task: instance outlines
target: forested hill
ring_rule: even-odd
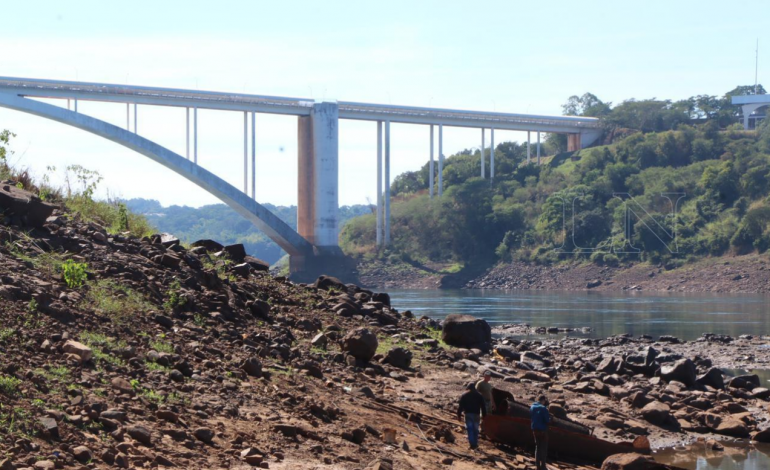
[[[569,154],[564,136],[548,135],[545,147],[546,157],[541,166],[526,163],[526,144],[505,141],[495,148],[496,180],[478,178],[480,152],[467,150],[447,158],[444,169],[445,192],[443,198],[430,201],[427,194],[428,164],[420,170],[399,175],[392,184],[392,245],[382,252],[375,249],[375,216],[370,214],[352,220],[341,232],[341,243],[345,252],[368,259],[383,258],[421,263],[436,262],[467,264],[517,260],[543,264],[578,259],[609,264],[648,261],[674,267],[697,257],[768,250],[770,246],[770,123],[766,122],[756,131],[744,131],[739,123],[740,109],[731,104],[731,96],[752,93],[754,87],[739,87],[721,97],[701,95],[685,100],[628,100],[614,106],[590,94],[571,97],[564,107],[565,114],[600,117],[605,130],[599,146]]]
[[[162,232],[172,233],[185,242],[190,242],[200,239],[213,239],[225,244],[242,243],[249,254],[272,264],[279,260],[285,253],[282,249],[251,223],[225,204],[208,205],[197,208],[185,206],[176,206],[164,207],[156,200],[137,198],[123,201],[131,211],[145,216],[152,225]],[[268,209],[296,230],[297,206],[277,206],[270,204],[262,204]],[[344,224],[350,218],[372,212],[369,205],[354,205],[340,207],[340,223]]]

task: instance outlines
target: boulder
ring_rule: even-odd
[[[87,346],[79,342],[72,340],[68,340],[62,348],[65,353],[73,354],[79,357],[82,362],[87,362],[92,358],[93,354],[91,349]]]
[[[130,426],[125,430],[127,434],[138,442],[148,447],[152,445],[152,434],[150,430],[142,426],[136,425]]]
[[[521,359],[521,355],[514,347],[505,345],[495,347],[495,352],[500,356],[507,360],[518,361]]]
[[[412,352],[402,347],[395,347],[390,349],[385,357],[382,362],[386,363],[399,368],[406,369],[410,367],[413,356]]]
[[[227,254],[228,258],[236,263],[243,263],[246,256],[246,252],[243,244],[233,244],[224,247],[223,251]]]
[[[190,246],[193,248],[197,247],[201,247],[207,252],[211,253],[218,252],[224,249],[224,246],[217,242],[213,240],[207,239],[203,239],[193,242]]]
[[[670,411],[670,407],[667,405],[658,401],[654,401],[642,407],[641,413],[645,420],[653,424],[660,426],[664,426],[672,423],[674,419]]]
[[[241,368],[247,374],[254,377],[262,377],[262,364],[260,360],[254,357],[250,357],[242,363]]]
[[[749,437],[749,432],[747,426],[740,420],[733,418],[728,418],[723,420],[714,428],[714,432],[724,435],[741,438]]]
[[[375,334],[365,328],[357,328],[346,335],[342,341],[342,350],[347,352],[357,359],[368,362],[375,354],[379,343]]]
[[[202,442],[209,444],[211,443],[215,435],[213,431],[205,427],[201,427],[194,430],[193,434],[196,439]]]
[[[755,374],[750,375],[744,375],[735,377],[730,380],[729,385],[732,388],[737,388],[749,391],[751,391],[755,388],[760,386],[761,383],[758,376]]]
[[[597,368],[598,372],[609,374],[614,374],[618,372],[622,364],[622,359],[612,356],[610,357],[604,358]]]
[[[758,431],[751,434],[751,439],[757,442],[764,443],[770,443],[770,428]]]
[[[93,459],[93,455],[91,451],[88,447],[84,446],[77,446],[71,451],[76,460],[82,463],[87,463]]]
[[[314,287],[321,290],[327,290],[333,289],[337,290],[341,292],[347,292],[347,287],[342,281],[337,278],[330,276],[323,275],[318,277],[314,284]]]
[[[248,255],[244,257],[243,261],[248,264],[256,271],[260,271],[265,272],[269,271],[270,267],[269,263],[257,258]]]
[[[722,373],[720,369],[715,367],[712,367],[705,373],[697,377],[696,382],[702,385],[709,386],[716,389],[724,389],[724,382]]]
[[[311,341],[311,346],[326,349],[328,342],[328,338],[325,333],[320,333],[314,337]]]
[[[372,296],[372,301],[381,303],[386,306],[389,307],[391,306],[391,302],[390,297],[388,293],[374,293]]]
[[[489,350],[491,342],[491,328],[485,320],[476,318],[470,315],[449,314],[444,321],[442,332],[442,340],[446,343],[453,346],[464,348],[476,348],[484,350]]]
[[[695,385],[697,377],[696,365],[689,359],[681,359],[676,361],[672,364],[661,367],[660,377],[667,382],[676,381],[683,383],[688,387],[691,387]]]
[[[664,469],[667,467],[657,463],[656,463],[652,457],[635,453],[627,453],[623,454],[615,454],[608,457],[602,464],[601,470],[653,470]]]
[[[16,187],[15,183],[10,181],[5,181],[0,186],[0,213],[9,216],[17,216],[23,224],[32,227],[41,227],[45,224],[47,219],[52,213],[55,207],[54,205],[43,202],[38,196],[31,192]]]

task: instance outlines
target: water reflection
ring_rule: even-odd
[[[654,454],[655,461],[680,467],[689,470],[765,470],[770,469],[770,444],[751,444],[747,442],[721,442],[725,450],[713,450],[702,444],[697,443],[687,447],[677,448],[661,449]]]
[[[426,315],[436,318],[442,318],[451,313],[469,314],[485,319],[492,324],[513,323],[527,323],[534,326],[576,327],[591,326],[591,337],[605,337],[616,334],[629,333],[635,336],[646,334],[656,337],[664,334],[677,336],[683,339],[695,339],[705,332],[727,334],[736,337],[742,334],[759,334],[770,331],[770,308],[767,303],[768,297],[760,295],[738,294],[723,295],[705,294],[664,294],[579,292],[460,290],[398,290],[390,292],[393,306],[401,310],[410,310],[417,315]]]

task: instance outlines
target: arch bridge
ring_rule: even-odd
[[[534,131],[537,135],[536,158],[540,161],[540,132],[568,134],[569,150],[577,150],[594,142],[602,134],[598,120],[591,118],[471,111],[351,102],[319,102],[309,99],[124,85],[6,77],[0,77],[0,106],[46,118],[87,131],[134,150],[186,178],[224,202],[257,226],[290,255],[292,272],[301,272],[313,260],[334,258],[342,255],[338,243],[338,165],[339,119],[371,121],[377,125],[377,243],[382,246],[390,242],[390,123],[403,123],[430,126],[430,197],[443,195],[443,126],[481,128],[482,140],[480,166],[480,176],[494,178],[494,152],[489,153],[488,171],[484,142],[487,128],[493,150],[495,129],[528,131],[527,160],[531,158],[529,135]],[[255,117],[257,113],[293,115],[298,117],[298,219],[297,232],[256,201],[256,138]],[[243,113],[243,190],[239,189],[198,164],[198,132],[197,117],[199,109],[220,110]],[[139,105],[186,108],[186,152],[183,156],[141,136],[137,131]],[[96,101],[120,104],[126,106],[126,127],[122,128],[78,111],[78,101]],[[434,171],[434,128],[437,128],[438,172]],[[58,99],[67,106],[58,106],[39,99]],[[131,110],[133,106],[133,132],[131,128]]]

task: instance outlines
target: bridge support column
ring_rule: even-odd
[[[481,172],[480,174],[481,178],[485,178],[485,157],[484,153],[485,151],[485,130],[483,127],[481,130],[481,141],[480,160],[480,164]]]
[[[493,180],[495,175],[495,164],[494,157],[495,159],[494,152],[495,148],[494,141],[494,127],[490,131],[490,141],[491,145],[490,154],[490,180]]]
[[[298,170],[298,233],[321,251],[338,252],[338,107],[336,103],[315,103],[312,108],[310,116],[299,117],[298,130],[299,155]]]
[[[530,136],[531,132],[527,130],[527,164],[529,164],[531,160],[531,138]]]
[[[383,136],[383,121],[377,121],[377,182],[376,186],[377,190],[376,205],[376,245],[380,247],[383,243],[383,239],[382,235],[383,231],[383,211],[382,202],[383,198],[382,189],[382,180],[383,176],[382,171],[382,158]]]
[[[571,152],[581,150],[581,134],[568,134],[567,151]]]
[[[444,162],[443,147],[443,124],[439,124],[439,128],[438,157],[438,195],[440,198],[443,194],[443,166]]]
[[[383,240],[383,244],[387,246],[390,242],[391,238],[390,233],[390,204],[391,200],[390,195],[390,151],[391,147],[390,142],[390,121],[385,121],[385,136],[384,175],[384,190],[385,194],[384,199]]]
[[[434,165],[434,127],[431,123],[430,128],[430,150],[429,173],[429,191],[430,199],[432,199],[434,195],[434,172],[435,174]]]
[[[538,130],[537,135],[537,153],[536,151],[537,159],[537,164],[540,165],[541,163],[541,146],[540,133]]]

